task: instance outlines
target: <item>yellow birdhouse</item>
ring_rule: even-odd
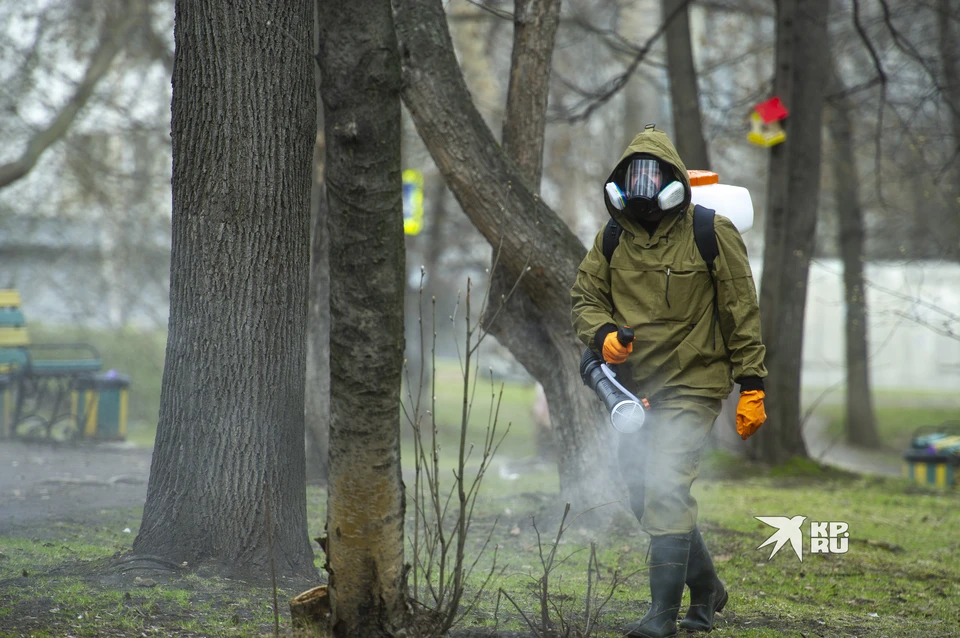
[[[771,147],[784,141],[786,136],[781,123],[789,114],[786,108],[778,97],[774,97],[755,106],[754,110],[751,116],[751,130],[748,136],[748,141],[763,147]]]

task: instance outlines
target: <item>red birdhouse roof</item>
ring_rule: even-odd
[[[786,118],[789,114],[786,108],[778,97],[774,97],[756,105],[754,109],[760,116],[764,123],[769,123]]]

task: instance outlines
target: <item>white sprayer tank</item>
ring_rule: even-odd
[[[753,227],[754,213],[751,196],[747,188],[719,183],[719,177],[717,173],[701,170],[689,170],[688,173],[692,188],[692,203],[714,210],[731,221],[741,234]]]

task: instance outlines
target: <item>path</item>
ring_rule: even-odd
[[[152,453],[152,449],[137,448],[126,444],[101,443],[97,444],[55,445],[4,440],[0,442],[0,536],[28,523],[31,527],[48,520],[59,520],[80,514],[88,514],[103,509],[137,507],[144,503]]]
[[[828,422],[824,419],[812,416],[805,425],[803,435],[810,456],[819,462],[845,470],[862,474],[868,474],[892,476],[901,476],[900,461],[890,452],[872,451],[848,445],[842,435],[835,435],[827,432]]]

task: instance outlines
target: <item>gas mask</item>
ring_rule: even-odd
[[[633,218],[639,221],[658,211],[668,212],[682,204],[685,194],[683,183],[674,179],[670,171],[662,169],[660,160],[648,157],[637,157],[628,162],[623,173],[623,186],[617,183],[618,179],[605,184],[605,191],[612,206],[619,211],[623,211]]]

